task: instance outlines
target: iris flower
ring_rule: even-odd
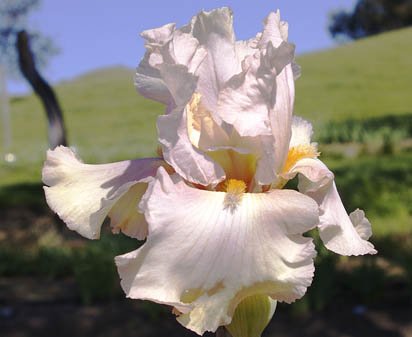
[[[160,158],[142,159],[102,165],[85,165],[69,148],[59,147],[48,153],[43,172],[47,202],[69,228],[90,239],[99,239],[101,225],[107,215],[110,219],[112,229],[145,242],[139,249],[117,257],[116,262],[124,291],[129,298],[148,300],[172,306],[180,323],[199,334],[225,326],[235,336],[259,336],[273,314],[277,300],[290,303],[302,297],[313,280],[315,248],[311,238],[302,234],[316,227],[323,242],[328,249],[343,255],[376,254],[373,244],[367,241],[371,235],[371,227],[362,210],[356,210],[348,216],[335,186],[333,173],[318,158],[317,144],[311,141],[312,127],[309,122],[292,114],[294,99],[294,80],[299,74],[299,67],[294,64],[294,46],[287,41],[288,25],[280,19],[279,12],[269,14],[264,23],[264,30],[248,41],[235,41],[230,9],[222,8],[194,16],[188,25],[178,29],[172,24],[143,32],[146,54],[137,69],[135,84],[141,95],[165,104],[165,114],[158,117],[158,139],[161,147]],[[298,175],[298,191],[284,188],[287,182]]]

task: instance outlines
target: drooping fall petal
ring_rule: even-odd
[[[366,217],[364,211],[360,210],[361,209],[356,209],[356,210],[350,213],[349,216],[357,232],[362,239],[367,240],[372,236],[372,231],[371,224],[367,218]]]
[[[48,186],[44,187],[47,203],[71,229],[76,231],[83,236],[90,239],[99,239],[101,226],[106,216],[112,214],[112,226],[120,225],[119,229],[123,230],[133,236],[141,238],[146,231],[147,224],[137,212],[137,205],[145,187],[155,173],[158,167],[165,164],[163,160],[157,158],[118,162],[109,164],[91,165],[82,163],[72,150],[66,147],[60,146],[53,150],[49,150],[42,174],[43,182]],[[142,183],[144,187],[133,187]],[[115,204],[120,200],[119,205]]]
[[[206,331],[215,331],[219,326],[229,324],[237,305],[248,296],[265,294],[279,301],[291,302],[303,296],[312,279],[314,270],[313,261],[315,253],[311,238],[302,237],[302,233],[314,227],[318,220],[318,207],[312,199],[295,191],[279,190],[258,194],[242,193],[235,189],[234,194],[201,190],[189,187],[176,175],[171,177],[160,167],[156,179],[151,183],[140,205],[149,224],[149,233],[146,243],[136,251],[117,257],[116,261],[122,281],[122,286],[128,297],[146,299],[175,306],[183,314],[177,319],[186,327],[200,334]]]
[[[370,226],[369,222],[360,211],[355,211],[351,217],[349,217],[344,207],[335,185],[332,174],[323,162],[317,159],[306,158],[298,161],[290,172],[300,173],[299,180],[299,190],[314,199],[319,205],[320,209],[319,232],[322,240],[327,248],[341,255],[354,255],[375,254],[376,252],[373,245],[367,241],[370,235]]]
[[[287,179],[291,179],[298,173],[300,174],[298,187],[301,192],[306,194],[314,199],[319,204],[320,210],[320,217],[319,228],[320,236],[327,248],[341,255],[354,255],[375,254],[376,251],[371,243],[367,241],[366,233],[371,233],[369,221],[364,216],[362,211],[356,211],[349,217],[343,205],[335,185],[333,173],[328,169],[324,163],[316,158],[319,154],[317,151],[317,143],[311,143],[311,137],[313,132],[311,123],[299,117],[294,117],[291,130],[292,132],[288,157],[283,168],[282,176]]]
[[[145,239],[147,235],[147,223],[143,214],[137,210],[137,206],[141,199],[147,188],[147,183],[141,182],[130,187],[128,191],[123,196],[117,200],[115,204],[111,209],[108,214],[113,232],[116,233],[120,232],[120,231],[128,236],[141,240]]]

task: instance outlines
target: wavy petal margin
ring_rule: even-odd
[[[314,270],[313,259],[316,253],[311,239],[301,235],[315,226],[318,221],[318,205],[310,198],[292,190],[275,190],[267,193],[243,194],[235,205],[227,202],[228,194],[223,192],[212,192],[188,187],[178,175],[170,177],[163,168],[159,168],[156,179],[151,182],[140,206],[149,224],[149,232],[146,243],[138,250],[115,258],[122,281],[121,284],[128,297],[149,300],[174,306],[182,313],[177,319],[180,323],[199,334],[209,331],[214,331],[220,326],[229,324],[237,305],[244,299],[253,295],[266,294],[279,301],[291,302],[303,296],[313,277]]]
[[[209,156],[194,146],[189,138],[187,120],[187,107],[180,111],[177,110],[168,115],[159,116],[157,124],[159,135],[159,141],[162,145],[164,158],[176,171],[180,175],[188,181],[206,186],[210,185],[214,186],[225,178],[225,173],[220,165]]]
[[[269,116],[271,110],[275,108],[276,100],[277,80],[277,76],[281,73],[285,66],[291,63],[293,59],[294,49],[292,45],[285,43],[276,48],[269,42],[267,48],[253,55],[247,57],[243,63],[243,71],[229,80],[224,88],[219,94],[218,104],[216,112],[222,120],[234,126],[238,133],[242,136],[246,136],[271,135]],[[291,110],[284,110],[282,105],[282,109],[278,109],[277,113],[291,113]],[[282,86],[281,90],[285,90],[289,92],[288,88]]]
[[[317,159],[306,158],[298,161],[290,171],[296,173],[300,173],[298,187],[301,192],[313,198],[319,205],[320,210],[319,229],[320,236],[326,247],[336,253],[343,255],[353,255],[376,254],[373,244],[367,241],[371,235],[370,224],[362,211],[358,210],[352,213],[349,218],[342,202],[333,179],[333,173],[328,169],[324,163]]]
[[[47,158],[43,168],[42,175],[43,182],[49,186],[44,187],[47,202],[50,207],[67,225],[69,229],[74,230],[83,236],[90,239],[99,239],[101,226],[106,216],[111,216],[112,228],[119,229],[131,236],[143,239],[147,230],[147,224],[144,218],[138,212],[138,203],[140,198],[145,191],[147,184],[155,174],[159,166],[164,165],[164,161],[158,158],[134,160],[108,164],[92,165],[82,163],[81,161],[70,148],[61,146],[47,152]]]
[[[204,61],[196,72],[199,78],[197,91],[202,95],[204,104],[209,111],[216,111],[218,94],[223,88],[228,80],[234,75],[240,71],[240,63],[236,56],[235,37],[233,29],[233,16],[232,11],[228,8],[220,8],[209,12],[202,11],[192,19],[191,23],[186,27],[187,31],[191,33],[207,51],[207,55]]]

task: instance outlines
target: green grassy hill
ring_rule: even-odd
[[[155,152],[156,140],[156,128],[155,124],[156,116],[162,112],[162,106],[142,98],[136,93],[133,83],[133,69],[117,67],[94,71],[56,86],[57,95],[64,111],[69,140],[70,144],[76,147],[81,155],[89,160],[99,162],[110,160],[116,160],[132,156],[147,156]],[[12,114],[14,149],[18,157],[18,161],[35,161],[42,157],[47,145],[46,121],[43,109],[38,98],[33,96],[12,99]]]
[[[295,112],[319,123],[329,120],[341,120],[349,118],[361,119],[369,117],[378,117],[389,115],[412,114],[412,27],[364,39],[338,48],[300,56],[297,60],[302,68],[302,75],[297,83]]]
[[[407,114],[412,112],[411,80],[412,76],[412,29],[405,29],[370,38],[330,50],[299,56],[298,61],[302,68],[302,76],[297,82],[296,113],[312,120],[318,132],[326,121],[391,115]],[[156,116],[162,113],[163,106],[141,98],[135,91],[133,83],[133,69],[118,67],[95,71],[58,85],[55,88],[64,111],[70,144],[76,147],[81,156],[86,160],[92,162],[105,162],[154,154],[157,145],[155,124]],[[46,122],[41,104],[36,96],[13,98],[11,103],[13,131],[13,150],[19,160],[11,167],[0,166],[0,174],[2,182],[6,170],[8,183],[23,179],[39,180],[38,170],[44,158],[47,145]]]

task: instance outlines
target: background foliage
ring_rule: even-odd
[[[357,39],[412,25],[412,0],[359,0],[352,11],[342,10],[337,11],[331,14],[329,26],[329,30],[332,36],[337,39]]]
[[[20,76],[18,65],[18,58],[16,48],[16,42],[18,31],[25,30],[28,32],[32,50],[34,54],[36,63],[38,67],[42,67],[46,65],[49,58],[57,53],[58,49],[50,38],[41,34],[41,33],[28,27],[27,18],[31,11],[37,8],[41,0],[2,0],[0,3],[0,65],[3,65],[7,70],[7,75],[15,78]]]

